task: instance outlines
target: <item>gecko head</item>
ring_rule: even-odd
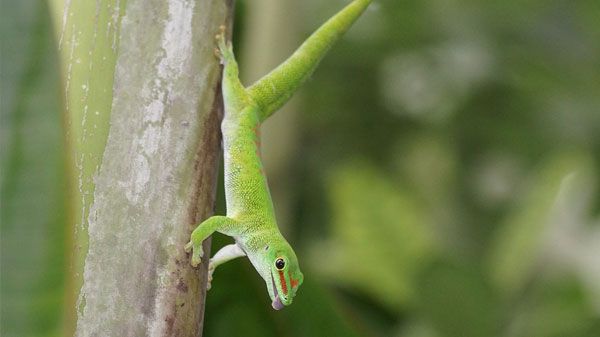
[[[283,241],[278,244],[271,244],[265,247],[265,263],[268,264],[270,272],[265,275],[265,280],[269,294],[272,300],[272,306],[275,310],[279,310],[291,304],[296,293],[303,281],[303,275],[299,267],[297,258],[291,246],[287,242]]]

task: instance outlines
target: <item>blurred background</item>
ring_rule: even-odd
[[[293,305],[280,312],[272,311],[264,285],[246,258],[219,267],[207,299],[204,336],[347,336],[462,337],[478,336],[569,337],[600,336],[600,194],[598,190],[600,147],[600,3],[596,0],[415,1],[377,0],[332,52],[298,95],[264,125],[263,153],[280,225],[297,252],[306,279]],[[59,336],[63,322],[67,244],[64,157],[58,60],[48,5],[43,1],[14,1],[2,4],[1,197],[1,336]],[[246,0],[237,2],[234,41],[246,84],[251,83],[285,59],[316,27],[348,2],[343,0],[319,1]],[[214,252],[230,240],[217,234],[212,242]],[[224,210],[223,190],[219,190],[218,214]]]

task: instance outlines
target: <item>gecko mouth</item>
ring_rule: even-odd
[[[274,294],[275,299],[273,300],[272,305],[273,309],[277,310],[281,310],[284,306],[279,296],[279,295],[274,279],[272,272],[271,273],[271,277]]]

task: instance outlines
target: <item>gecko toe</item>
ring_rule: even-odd
[[[192,267],[196,267],[202,262],[202,258],[196,254],[195,253],[192,257],[191,262]]]

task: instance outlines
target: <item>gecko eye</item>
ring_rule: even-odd
[[[276,268],[279,270],[280,270],[284,269],[285,265],[285,261],[281,258],[278,258],[275,263]]]

